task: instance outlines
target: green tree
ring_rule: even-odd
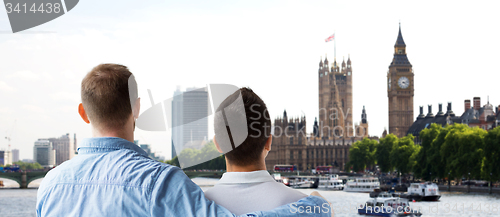
[[[414,157],[415,159],[414,153],[418,151],[418,147],[414,143],[414,136],[410,134],[406,136],[399,139],[397,143],[395,143],[391,152],[390,155],[391,164],[402,174],[406,174],[410,172],[414,163]],[[413,155],[413,159],[411,158]]]
[[[471,128],[466,125],[456,124],[449,132],[441,149],[441,155],[446,157],[446,169],[450,172],[450,176],[456,178],[467,177],[480,179],[481,175],[481,169],[484,147],[484,138],[487,134],[487,132],[479,127]]]
[[[432,149],[433,142],[439,134],[442,128],[440,125],[433,123],[430,128],[423,129],[420,133],[421,145],[419,150],[415,157],[415,163],[413,169],[415,176],[422,178],[426,180],[432,180],[437,174],[432,172],[432,164],[435,162],[430,161],[430,157],[435,150]]]
[[[436,137],[432,142],[430,150],[426,153],[428,153],[427,157],[427,161],[431,168],[430,171],[432,174],[432,178],[436,177],[440,178],[444,178],[449,176],[447,171],[446,170],[446,157],[441,155],[441,148],[445,141],[446,136],[450,130],[451,129],[452,129],[454,125],[447,125],[446,127],[442,128],[440,128],[439,132]]]
[[[180,167],[186,165],[190,165],[195,163],[199,163],[198,164],[187,167],[186,170],[199,169],[222,170],[226,169],[225,157],[219,153],[214,143],[210,142],[203,146],[201,150],[197,149],[187,148],[183,149],[179,155],[168,161],[165,161],[165,163]],[[180,157],[181,163],[179,160]]]
[[[376,160],[381,172],[388,172],[392,171],[394,167],[392,165],[389,157],[393,147],[396,142],[397,144],[398,138],[393,134],[389,134],[384,138],[380,139],[380,143],[377,145],[375,155]]]
[[[355,142],[351,147],[349,150],[349,160],[348,164],[353,167],[353,170],[357,172],[363,170],[367,167],[373,166],[375,163],[375,152],[377,144],[377,140],[371,140],[367,138],[364,138],[363,140]]]
[[[500,165],[500,127],[496,127],[495,129],[491,130],[487,134],[484,139],[484,155],[482,159],[481,172],[483,179],[490,181],[500,180],[500,167],[497,165]]]
[[[178,162],[178,158],[176,155],[173,159],[164,161],[163,163],[169,164],[175,166],[180,167],[179,160]]]

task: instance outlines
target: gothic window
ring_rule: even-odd
[[[301,159],[302,159],[302,151],[299,151],[298,154],[298,158]]]
[[[290,137],[290,145],[293,145],[294,142],[293,137]]]
[[[290,159],[294,159],[293,152],[294,151],[290,151]]]

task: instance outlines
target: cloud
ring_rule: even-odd
[[[46,111],[42,108],[38,106],[32,105],[25,105],[27,104],[23,105],[22,106],[21,108],[25,110],[30,112],[44,114],[45,112]]]
[[[41,76],[28,70],[21,70],[23,71],[18,71],[12,74],[7,76],[9,78],[19,78],[27,80],[38,80],[40,77]]]
[[[9,114],[13,114],[14,112],[15,111],[7,107],[0,107],[0,114],[5,115]]]
[[[57,93],[50,94],[51,99],[58,101],[71,101],[76,102],[78,103],[80,99],[80,95],[78,94],[71,93],[67,92],[55,92]]]
[[[0,91],[10,92],[14,92],[16,89],[12,87],[3,81],[0,81]]]

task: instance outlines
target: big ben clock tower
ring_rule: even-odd
[[[409,61],[406,54],[406,46],[401,33],[401,24],[399,27],[399,32],[396,43],[394,46],[394,56],[389,68],[387,75],[387,79],[389,115],[389,133],[392,133],[400,138],[406,135],[409,128],[413,122],[413,107],[414,85],[414,74],[412,68],[412,66]]]

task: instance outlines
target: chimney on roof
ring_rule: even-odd
[[[426,117],[427,118],[434,118],[434,116],[432,112],[432,105],[428,105],[428,113]]]
[[[439,113],[438,111],[437,116],[444,116],[444,112],[442,110],[442,103],[439,103],[438,108],[439,106]]]
[[[471,104],[470,99],[469,101],[468,99],[464,101],[465,111],[469,110],[471,108]]]
[[[419,109],[420,109],[420,113],[418,117],[416,118],[419,119],[425,118],[425,115],[423,113],[423,106],[420,106]]]
[[[475,110],[480,110],[481,107],[480,102],[481,101],[480,97],[474,97],[473,100],[473,105]]]
[[[448,115],[454,117],[455,115],[452,110],[452,103],[450,102],[448,102],[447,111],[446,115]]]

